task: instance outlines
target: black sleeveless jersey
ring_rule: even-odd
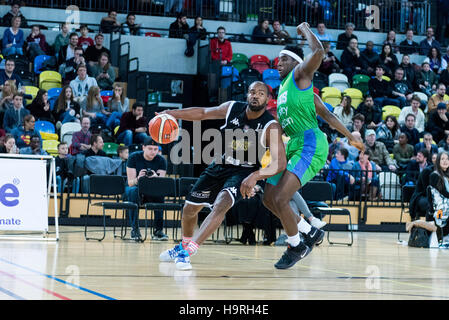
[[[265,140],[265,136],[266,130],[270,124],[276,121],[268,111],[265,111],[259,118],[250,120],[247,118],[246,111],[249,103],[239,102],[232,102],[228,110],[226,117],[226,122],[220,129],[222,136],[223,153],[221,159],[221,163],[227,165],[232,165],[241,167],[258,168],[261,166],[260,160],[266,151]]]

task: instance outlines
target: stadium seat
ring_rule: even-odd
[[[146,32],[145,35],[147,37],[161,37],[161,34],[160,34],[156,32]]]
[[[267,108],[266,108],[269,113],[270,111],[270,115],[271,113],[272,115],[277,113],[277,100],[275,99],[270,99],[267,105]]]
[[[60,94],[62,90],[62,88],[52,88],[50,89],[49,89],[47,93],[48,93],[48,102],[49,100],[51,110],[53,111],[55,103],[59,97]]]
[[[323,102],[328,103],[334,107],[340,104],[341,102],[341,92],[339,89],[332,87],[326,87],[322,89],[322,95],[321,95]]]
[[[22,80],[23,85],[28,86],[34,86],[35,80],[34,72],[30,72],[29,70],[19,70],[14,72],[17,73],[18,76],[19,75]]]
[[[418,96],[422,102],[424,102],[426,105],[428,101],[428,97],[425,93],[421,92],[417,91],[419,92],[414,92],[413,94]]]
[[[352,101],[352,105],[356,110],[362,101],[363,103],[363,96],[362,92],[358,89],[352,88],[348,88],[343,92],[343,96],[344,95],[351,97]]]
[[[249,68],[247,69],[245,69],[240,72],[240,78],[244,83],[247,89],[253,82],[257,81],[261,81],[261,74],[256,70]]]
[[[33,100],[35,98],[39,90],[39,88],[32,86],[24,86],[26,96],[27,95],[31,95]],[[25,103],[26,104],[28,105],[29,104],[33,101],[31,100],[26,100]]]
[[[73,133],[81,130],[81,126],[79,123],[73,122],[69,122],[62,124],[60,131],[61,138],[61,142],[67,142],[68,145],[70,145],[72,140]]]
[[[50,59],[52,57],[48,55],[39,55],[35,57],[34,62],[34,70],[35,74],[39,74],[38,75],[42,73],[41,69],[43,64],[45,61]]]
[[[271,86],[273,90],[274,89],[277,89],[279,86],[281,82],[280,76],[278,70],[276,69],[267,69],[263,72],[262,76],[263,82]]]
[[[61,88],[62,86],[62,75],[55,71],[45,71],[40,74],[39,79],[39,88],[47,91],[52,88]]]
[[[382,116],[383,121],[384,120],[386,120],[386,117],[390,115],[394,116],[397,118],[398,118],[401,112],[401,110],[399,107],[392,105],[387,105],[382,108],[383,113]]]
[[[102,90],[100,93],[100,95],[103,101],[103,103],[105,106],[106,108],[107,103],[111,97],[112,97],[114,93],[113,90]]]
[[[55,133],[55,127],[52,122],[46,121],[36,121],[35,124],[35,130],[39,131],[40,132],[51,133]]]
[[[104,144],[103,151],[109,156],[113,156],[117,155],[117,150],[119,146],[118,144],[110,142],[105,142]]]
[[[43,150],[44,150],[51,155],[56,156],[58,155],[58,146],[60,142],[57,140],[43,140],[42,142],[42,146]]]
[[[320,90],[325,87],[328,87],[329,85],[328,76],[318,71],[314,73],[313,83],[315,87],[316,87]]]
[[[384,75],[383,77],[382,75],[382,79],[386,81],[390,82],[391,80],[389,77]]]
[[[274,59],[273,60],[271,64],[271,68],[276,69],[277,69],[278,64],[279,60],[279,57],[277,57]]]
[[[56,133],[40,132],[41,137],[43,141],[46,140],[59,140],[58,134]]]
[[[262,55],[253,55],[250,59],[250,66],[251,68],[256,70],[261,74],[263,74],[263,71],[270,68],[270,61],[266,56]]]
[[[249,60],[247,56],[245,54],[241,53],[233,53],[232,60],[232,66],[234,67],[240,72],[244,69],[248,68],[248,64]]]
[[[227,88],[231,86],[231,83],[238,81],[240,79],[238,70],[234,67],[228,66],[223,66],[222,68],[221,81],[221,88]]]
[[[363,94],[364,95],[366,95],[369,89],[368,84],[370,77],[366,75],[358,74],[357,74],[353,76],[352,81],[353,81],[352,88],[355,88],[360,90]]]
[[[319,96],[320,96],[321,92],[320,91],[317,87],[314,86],[313,88],[313,92]]]
[[[329,75],[328,79],[329,83],[329,87],[333,87],[338,89],[342,92],[348,88],[350,87],[348,79],[346,75],[341,73],[333,73]]]

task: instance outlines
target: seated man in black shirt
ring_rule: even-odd
[[[406,39],[403,40],[399,45],[399,50],[401,54],[419,54],[419,45],[417,42],[413,41],[413,30],[409,28],[406,32]]]
[[[165,176],[167,168],[167,161],[160,155],[158,155],[159,149],[159,145],[150,137],[145,139],[143,146],[143,151],[139,151],[132,153],[129,157],[127,164],[127,175],[128,185],[125,194],[127,201],[139,203],[138,184],[138,179],[149,177],[153,179]],[[159,210],[155,210],[155,216],[154,220],[155,226],[155,230],[152,240],[168,240],[168,236],[163,233],[163,211]],[[138,211],[134,210],[128,210],[128,214],[130,221],[130,225],[132,229],[131,234],[131,238],[137,241],[141,240],[138,221]],[[164,203],[164,197],[158,198],[144,199],[147,201],[158,203]]]
[[[362,114],[365,118],[366,126],[369,130],[370,129],[376,130],[382,123],[382,109],[378,106],[374,104],[374,100],[370,95],[366,96],[364,102],[359,105],[355,112],[357,114]]]
[[[409,86],[408,82],[404,80],[404,76],[405,72],[400,66],[394,71],[394,79],[390,82],[392,87],[392,98],[397,100],[401,109],[406,106],[410,105],[411,100],[413,95],[413,90]]]
[[[406,173],[403,182],[403,184],[408,185],[416,185],[418,178],[419,174],[428,166],[428,160],[430,157],[430,153],[425,149],[419,150],[416,156],[416,159],[412,159],[408,164],[406,169]]]
[[[107,157],[107,154],[103,151],[104,141],[103,143],[103,139],[100,134],[95,134],[91,136],[90,143],[91,147],[87,150],[84,153],[85,157],[87,158],[93,156],[100,156]],[[89,193],[90,188],[89,187],[90,179],[89,174],[91,174],[91,172],[87,172],[89,173],[85,175],[82,178],[82,187],[83,193]]]
[[[98,62],[100,55],[104,52],[106,52],[109,56],[110,57],[111,55],[110,50],[106,48],[103,46],[104,38],[103,34],[100,33],[95,36],[95,45],[93,46],[89,46],[86,50],[85,54],[85,58],[89,64],[91,66]]]
[[[400,127],[402,133],[408,133],[409,135],[409,139],[408,144],[412,145],[413,146],[419,143],[419,133],[417,129],[415,128],[415,124],[416,116],[413,114],[408,114],[405,120],[405,124]]]

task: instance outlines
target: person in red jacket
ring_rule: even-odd
[[[221,65],[225,65],[231,63],[232,57],[232,47],[230,41],[225,39],[226,31],[224,27],[220,26],[217,30],[217,37],[211,39],[210,43],[211,55],[211,59],[214,61],[221,61]]]

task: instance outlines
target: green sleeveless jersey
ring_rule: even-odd
[[[318,128],[314,99],[313,84],[311,84],[309,88],[302,90],[298,88],[294,78],[294,69],[281,83],[278,95],[277,104],[277,113],[279,121],[286,135],[291,136],[295,136],[302,133],[307,130]]]

